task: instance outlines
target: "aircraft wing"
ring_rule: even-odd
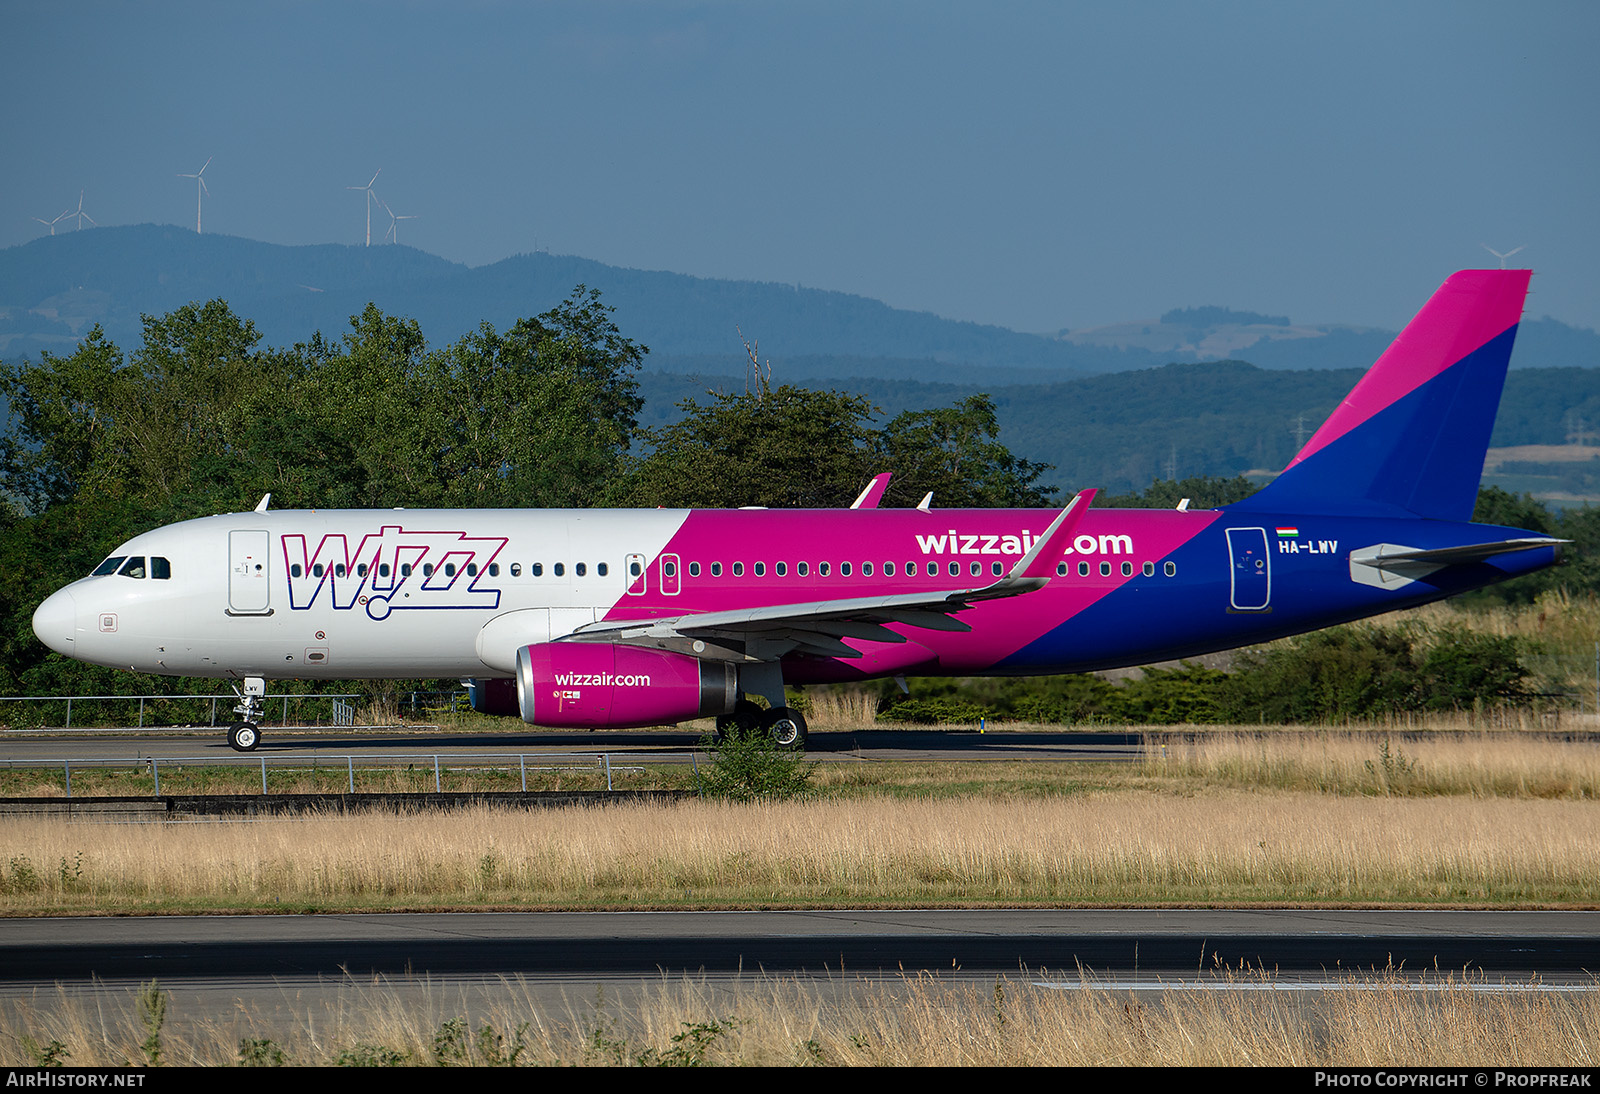
[[[1024,594],[1043,588],[1096,492],[1090,489],[1076,495],[1033,546],[1004,577],[988,585],[935,591],[774,605],[644,619],[613,619],[582,626],[564,641],[612,642],[676,650],[709,659],[771,661],[796,651],[830,657],[859,658],[862,653],[842,641],[847,638],[883,643],[905,643],[906,637],[887,627],[890,623],[932,630],[962,632],[972,629],[954,615],[976,603]]]

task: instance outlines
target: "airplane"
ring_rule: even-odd
[[[849,510],[268,510],[268,494],[255,511],[185,521],[132,537],[87,575],[49,596],[33,615],[34,632],[50,648],[78,660],[143,672],[230,680],[240,700],[227,739],[240,752],[257,748],[267,680],[462,677],[476,709],[555,728],[632,727],[716,717],[718,727],[765,731],[784,747],[804,748],[809,727],[785,699],[785,686],[920,675],[1025,675],[1078,673],[1192,657],[1411,607],[1556,564],[1564,541],[1522,530],[1469,523],[1531,271],[1470,269],[1450,276],[1279,476],[1252,497],[1217,509],[1094,510],[1089,489],[1058,510],[960,510],[876,508],[888,477],[878,475]]]

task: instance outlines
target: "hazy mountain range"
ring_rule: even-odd
[[[161,315],[189,301],[223,297],[275,346],[305,341],[315,330],[334,337],[372,300],[388,313],[416,319],[433,345],[450,342],[486,321],[500,327],[555,306],[579,283],[601,290],[624,334],[651,347],[647,368],[674,373],[740,374],[747,362],[740,335],[755,342],[787,380],[855,376],[992,384],[1038,382],[1192,361],[1239,357],[1271,369],[1366,367],[1388,343],[1393,332],[1335,325],[1305,327],[1277,317],[1208,306],[1178,308],[1159,318],[1054,334],[1025,333],[895,308],[870,298],[789,284],[708,279],[666,272],[624,269],[581,258],[537,253],[471,269],[405,246],[282,246],[163,225],[94,228],[47,237],[0,251],[0,355],[13,359],[42,351],[69,352],[92,323],[99,323],[119,346],[138,344],[141,314]],[[1514,362],[1515,367],[1600,366],[1600,334],[1546,319],[1524,323]]]
[[[783,284],[725,281],[613,267],[579,258],[534,253],[473,269],[403,246],[281,246],[169,227],[137,226],[72,232],[0,251],[0,357],[11,361],[47,350],[67,354],[94,322],[126,350],[140,344],[140,313],[161,315],[189,301],[222,297],[276,346],[307,340],[315,330],[336,338],[370,300],[389,313],[417,319],[432,345],[444,345],[486,321],[500,327],[555,306],[579,283],[601,290],[624,334],[648,345],[641,426],[658,427],[681,416],[677,404],[711,390],[741,391],[748,363],[739,335],[755,340],[776,381],[842,388],[865,395],[886,415],[947,405],[981,392],[994,399],[1003,442],[1024,458],[1054,465],[1045,481],[1063,489],[1092,485],[1114,492],[1140,491],[1154,478],[1272,472],[1280,469],[1393,337],[1392,332],[1345,326],[1300,326],[1288,318],[1207,305],[1179,307],[1152,319],[1051,334],[1028,334],[898,309],[860,296]],[[1558,446],[1555,454],[1527,447],[1492,461],[1490,482],[1572,505],[1600,494],[1600,335],[1549,319],[1524,320],[1494,435],[1495,446]]]

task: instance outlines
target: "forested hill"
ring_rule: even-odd
[[[865,395],[885,416],[948,405],[982,391],[992,396],[1002,441],[1020,458],[1054,465],[1040,480],[1062,491],[1093,485],[1114,493],[1141,492],[1155,479],[1234,475],[1280,470],[1358,380],[1363,370],[1274,371],[1237,361],[1184,364],[1042,384],[942,384],[895,379],[838,377],[806,383]],[[1492,441],[1493,446],[1564,445],[1578,436],[1592,445],[1600,426],[1600,369],[1522,369],[1509,374]],[[743,381],[738,377],[672,376],[656,373],[643,376],[644,425],[654,428],[678,418],[677,403],[710,390],[740,392]],[[1506,488],[1538,489],[1507,481]]]
[[[499,329],[556,305],[579,283],[601,290],[623,330],[652,350],[646,366],[659,371],[738,375],[746,360],[740,332],[791,381],[858,376],[992,385],[1041,382],[1231,356],[1281,370],[1367,367],[1387,345],[1391,332],[1337,326],[1285,327],[1287,319],[1207,305],[1174,308],[1159,319],[1060,335],[1029,334],[900,309],[861,296],[786,284],[708,279],[667,272],[625,269],[578,257],[533,253],[472,269],[404,246],[283,246],[165,226],[144,225],[71,231],[0,251],[0,360],[35,358],[40,350],[69,354],[94,322],[119,346],[138,343],[141,314],[160,316],[190,302],[224,298],[236,314],[249,317],[270,345],[289,346],[319,332],[337,339],[370,301],[386,313],[417,320],[431,344],[446,344],[488,322]],[[1600,366],[1600,335],[1548,319],[1524,322],[1513,368]]]
[[[705,279],[665,272],[624,269],[581,258],[534,253],[471,269],[401,246],[280,246],[168,227],[147,225],[72,232],[0,251],[0,355],[9,361],[45,350],[69,353],[92,323],[100,323],[114,343],[132,345],[139,340],[141,314],[160,315],[192,301],[225,298],[236,314],[250,317],[269,345],[288,345],[309,339],[314,331],[338,337],[370,301],[390,314],[415,319],[435,345],[453,341],[487,322],[500,329],[559,304],[578,283],[600,290],[629,336],[651,348],[654,368],[682,355],[711,355],[725,371],[744,357],[739,333],[758,341],[764,356],[894,357],[961,365],[954,377],[986,364],[1056,376],[1150,366],[1161,361],[1142,351],[1076,346],[1057,339],[897,309],[866,297],[784,284]]]

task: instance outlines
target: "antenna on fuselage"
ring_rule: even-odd
[[[271,493],[267,492],[263,497],[254,510],[256,512],[266,512],[271,498]]]
[[[923,497],[916,507],[918,510],[926,513],[930,511],[933,494],[930,490]]]

